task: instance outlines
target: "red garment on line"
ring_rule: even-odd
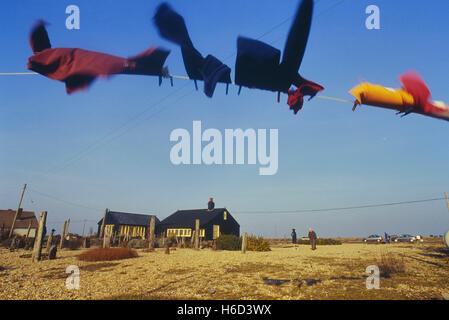
[[[169,53],[168,51],[154,47],[148,49],[136,56],[129,58],[124,58],[103,53],[76,48],[52,48],[45,27],[45,22],[39,21],[32,31],[30,37],[30,44],[35,54],[29,58],[28,64],[28,68],[49,78],[65,82],[67,93],[72,93],[87,87],[98,77],[106,77],[117,74],[162,75],[162,68]]]
[[[403,89],[412,95],[414,100],[415,106],[423,112],[430,114],[435,114],[447,112],[446,108],[439,106],[437,106],[434,102],[430,101],[431,95],[430,91],[424,81],[419,74],[413,71],[409,71],[399,77],[400,82],[402,83]]]

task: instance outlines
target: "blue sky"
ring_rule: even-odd
[[[89,90],[69,96],[61,83],[36,75],[0,77],[0,207],[16,209],[23,183],[28,183],[30,190],[26,192],[23,207],[29,210],[48,211],[49,226],[60,230],[64,219],[72,218],[71,231],[81,232],[83,219],[89,220],[86,228],[94,227],[105,209],[142,213],[155,213],[162,219],[176,210],[205,207],[210,196],[215,197],[217,207],[226,206],[239,222],[243,231],[268,237],[289,235],[292,227],[302,236],[312,226],[321,237],[362,236],[373,233],[400,233],[441,234],[449,229],[449,215],[444,201],[398,206],[342,211],[289,214],[244,214],[243,211],[314,209],[435,198],[449,190],[449,127],[448,122],[416,115],[399,118],[392,111],[363,106],[353,113],[351,104],[314,98],[295,117],[285,104],[286,96],[278,105],[275,93],[244,89],[239,97],[233,86],[226,97],[224,86],[219,84],[212,100],[194,89],[193,83],[175,79],[173,88],[166,82],[159,88],[155,77],[121,76],[96,81]],[[449,102],[447,75],[449,70],[448,18],[449,1],[435,0],[430,2],[410,1],[318,0],[316,4],[309,41],[300,71],[303,76],[324,86],[323,95],[352,100],[347,91],[363,80],[398,88],[397,76],[409,70],[417,70],[429,86],[434,99]],[[173,74],[185,75],[179,48],[159,37],[151,19],[160,1],[76,1],[16,1],[0,3],[1,35],[0,72],[26,72],[27,59],[32,53],[28,43],[28,33],[34,21],[41,18],[49,22],[48,30],[53,47],[77,47],[123,56],[132,56],[155,44],[172,50],[166,63]],[[173,8],[184,16],[194,44],[204,55],[213,54],[234,69],[236,40],[239,35],[257,38],[270,31],[260,39],[282,50],[291,21],[278,25],[294,14],[298,1],[197,1],[170,1]],[[170,161],[170,132],[177,128],[192,129],[192,120],[201,120],[204,128],[216,128],[223,132],[227,128],[279,129],[279,170],[275,176],[258,176],[258,165],[226,166],[174,166]],[[79,6],[81,13],[81,30],[67,30],[65,8],[72,4]],[[380,30],[367,30],[365,8],[372,3],[380,7]]]

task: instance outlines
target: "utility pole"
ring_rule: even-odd
[[[23,189],[22,192],[19,203],[17,210],[14,216],[13,222],[10,230],[9,237],[10,238],[12,237],[15,226],[16,221],[18,217],[22,202],[23,198],[27,185],[28,184],[25,184]]]
[[[86,219],[84,219],[83,229],[82,236],[83,237],[84,237],[85,229]]]

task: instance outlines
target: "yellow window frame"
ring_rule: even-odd
[[[110,225],[105,225],[104,228],[104,234],[106,234],[110,236],[112,236],[114,225],[112,224]]]

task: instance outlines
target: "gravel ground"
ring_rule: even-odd
[[[164,254],[164,249],[157,249],[153,252],[138,251],[140,257],[116,261],[102,262],[83,262],[76,258],[82,251],[59,250],[57,259],[33,263],[29,257],[19,257],[32,252],[23,250],[13,252],[0,248],[0,276],[0,299],[207,299],[382,299],[442,299],[444,295],[449,293],[449,256],[443,244],[404,244],[386,245],[344,244],[332,246],[320,246],[313,252],[308,245],[286,245],[274,248],[269,252],[241,252],[182,249],[176,249],[169,255]],[[380,289],[367,290],[366,285],[366,266],[382,264],[381,255],[387,255],[393,259],[393,264],[403,265],[406,269],[380,278]],[[79,290],[66,288],[66,268],[72,265],[79,267]],[[284,280],[279,286],[275,280]]]

